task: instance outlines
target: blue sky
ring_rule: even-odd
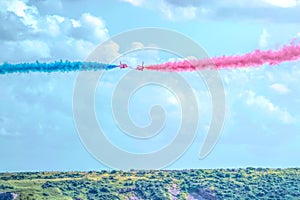
[[[202,46],[210,57],[225,55],[241,54],[257,49],[277,48],[290,42],[292,38],[300,37],[299,21],[300,17],[300,4],[299,0],[275,1],[267,0],[243,1],[234,0],[202,2],[195,1],[157,0],[153,1],[137,0],[110,1],[76,0],[1,0],[0,5],[0,62],[20,63],[19,62],[66,60],[85,60],[98,44],[112,36],[132,29],[146,27],[159,27],[177,31],[189,37]],[[220,70],[226,94],[226,118],[221,137],[213,151],[203,160],[198,159],[199,150],[204,139],[211,116],[211,102],[203,80],[199,79],[195,73],[183,73],[193,88],[198,99],[200,119],[196,138],[188,151],[168,168],[212,168],[258,166],[269,167],[291,167],[300,165],[298,157],[300,150],[300,73],[299,62],[291,62],[272,67],[266,66],[252,69]],[[76,73],[41,73],[0,75],[0,171],[70,170],[98,170],[108,168],[97,161],[86,151],[77,134],[72,113],[72,98]],[[158,102],[166,107],[167,115],[166,128],[155,142],[144,144],[127,138],[119,132],[111,116],[109,99],[105,99],[111,92],[123,71],[109,71],[104,78],[104,86],[97,92],[96,103],[100,98],[104,103],[96,105],[97,116],[104,116],[103,129],[112,134],[107,135],[114,143],[126,149],[144,152],[153,150],[165,144],[177,128],[180,119],[174,115],[178,110],[171,93],[160,91],[155,88],[146,89],[132,99],[131,115],[134,121],[143,125],[149,123],[147,112],[151,105]],[[152,51],[129,54],[124,60],[135,64],[144,62],[161,62],[174,59],[175,55]],[[163,98],[153,98],[159,92]]]

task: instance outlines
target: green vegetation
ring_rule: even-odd
[[[192,198],[192,196],[205,199],[292,199],[300,199],[300,168],[280,169],[247,168],[245,169],[217,169],[213,170],[205,169],[177,170],[154,170],[146,171],[132,170],[129,172],[118,171],[114,170],[110,171],[70,172],[37,172],[15,173],[0,173],[0,193],[7,195],[8,193],[18,194],[17,199],[62,199],[69,200],[74,199],[78,200],[82,199],[93,200],[99,199],[103,200],[107,199],[111,200],[118,199],[170,199],[175,198],[180,200]]]

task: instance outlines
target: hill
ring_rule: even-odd
[[[114,170],[110,171],[70,172],[31,172],[9,173],[0,173],[0,200],[7,199],[54,199],[77,200],[86,199],[90,200],[95,199],[108,200],[119,199],[137,200],[140,199],[176,199],[180,200],[187,199],[253,199],[300,199],[300,168],[279,169],[257,168],[246,168],[244,169],[200,169],[178,170],[132,170],[128,172]]]

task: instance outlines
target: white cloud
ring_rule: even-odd
[[[109,40],[102,44],[101,45],[101,50],[97,49],[94,52],[93,50],[93,54],[90,55],[88,59],[89,61],[93,61],[105,63],[109,63],[113,61],[115,59],[120,56],[119,49],[120,51],[120,46],[115,42],[114,42],[111,40]],[[99,48],[98,46],[97,48]]]
[[[76,48],[76,52],[77,51],[80,58],[87,58],[91,51],[95,48],[95,44],[94,44],[91,42],[84,40],[77,40],[71,39],[71,42],[72,46]]]
[[[42,60],[45,59],[49,59],[51,56],[51,52],[50,48],[46,42],[40,40],[36,40],[32,39],[33,40],[29,40],[15,41],[16,42],[10,41],[6,41],[1,43],[0,46],[1,49],[5,49],[5,54],[0,54],[0,61],[7,61],[7,60],[11,62],[21,62],[34,61],[38,59]]]
[[[75,29],[76,28],[81,26],[80,21],[79,21],[72,19],[71,20],[72,25]]]
[[[273,84],[270,86],[274,91],[275,91],[280,94],[286,94],[290,92],[290,91],[285,85],[277,83]]]
[[[143,4],[142,3],[145,1],[141,0],[121,0],[121,1],[129,3],[135,6],[139,6]]]
[[[279,71],[269,70],[267,71],[265,77],[271,82],[268,84],[271,84],[279,82],[286,84],[286,85],[295,86],[300,84],[300,74],[299,63],[298,65],[296,61],[295,65],[294,63],[290,63],[289,66],[290,67],[286,69],[285,70],[283,66],[282,69]],[[298,88],[296,87],[292,88],[294,89]],[[278,72],[280,73],[277,73]]]
[[[48,28],[47,32],[52,36],[58,36],[61,32],[60,28],[60,24],[65,20],[63,17],[55,15],[51,16],[46,16],[46,20],[48,25]]]
[[[297,0],[283,0],[285,1],[281,0],[263,0],[263,2],[265,2],[273,6],[285,8],[294,7],[298,5],[299,3],[299,1]]]
[[[174,21],[181,20],[191,20],[195,19],[208,20],[222,20],[226,19],[243,20],[249,20],[260,21],[265,20],[269,22],[299,22],[300,17],[299,14],[299,0],[289,0],[285,1],[279,0],[255,0],[251,1],[233,0],[229,0],[217,1],[215,0],[207,2],[208,1],[194,0],[185,1],[173,0],[155,0],[153,1],[147,1],[139,2],[138,5],[145,7],[149,9],[156,10],[161,13],[170,20]]]
[[[248,90],[243,93],[239,96],[242,96],[246,98],[246,104],[250,106],[255,106],[265,112],[278,119],[282,122],[288,124],[293,123],[294,121],[294,119],[290,113],[285,110],[282,109],[275,105],[268,99],[263,96],[260,96],[255,93],[255,92]]]
[[[127,2],[133,5],[134,6],[141,6],[150,9],[154,10],[158,10],[163,16],[172,21],[181,21],[190,20],[194,19],[197,15],[197,8],[193,6],[189,6],[183,7],[180,6],[178,7],[171,4],[167,1],[163,0],[155,0],[151,1],[137,0],[121,0],[119,1]],[[205,13],[209,12],[209,9],[204,8],[199,10],[201,11],[199,12]]]
[[[189,7],[185,8],[181,8],[181,10],[179,10],[179,12],[182,11],[182,16],[183,14],[184,19],[186,19],[190,20],[195,18],[196,17],[196,13],[197,9],[196,7]]]
[[[38,7],[26,0],[11,0],[13,1],[4,0],[0,2],[0,23],[3,24],[0,28],[0,49],[6,49],[6,53],[0,55],[0,62],[32,62],[37,60],[46,61],[50,61],[63,59],[74,60],[84,60],[89,53],[95,48],[97,44],[108,38],[108,31],[103,20],[101,18],[94,16],[89,13],[83,13],[79,18],[75,19],[55,14],[55,15],[44,14],[44,15],[39,12],[40,4],[36,3]]]
[[[140,49],[144,48],[144,45],[140,42],[133,42],[131,45],[132,49]]]
[[[99,18],[91,15],[92,14],[86,13],[85,12],[82,16],[82,20],[88,27],[89,28],[94,31],[94,35],[96,39],[100,40],[107,39],[108,35],[107,36],[108,31],[105,27],[105,25],[103,21]]]
[[[169,20],[176,21],[187,20],[191,20],[195,18],[196,17],[197,9],[197,8],[192,6],[186,7],[178,7],[171,5],[167,4],[162,1],[159,10],[160,8],[160,12],[166,16]]]
[[[61,134],[65,133],[66,125],[67,124],[72,121],[71,104],[72,90],[75,74],[69,73],[54,73],[50,75],[45,73],[34,73],[32,74],[19,74],[17,75],[13,74],[5,76],[0,76],[1,100],[0,111],[0,136],[16,136],[27,135],[25,136],[40,134],[53,134],[57,133]]]
[[[25,14],[25,10],[27,10],[29,8],[24,2],[20,1],[11,1],[9,4],[6,0],[7,11],[9,11],[14,13],[18,16],[20,17],[24,17],[26,16]]]
[[[266,29],[263,29],[263,31],[260,37],[259,44],[260,47],[263,48],[267,47],[268,43],[267,40],[270,36],[270,35]]]
[[[24,49],[24,52],[27,54],[32,56],[33,57],[49,58],[50,56],[50,50],[48,46],[45,42],[38,40],[26,40],[24,41],[23,41],[19,44],[21,49]]]
[[[167,98],[168,102],[174,105],[178,105],[178,101],[176,97],[175,96],[171,96]]]
[[[108,38],[108,31],[105,26],[104,22],[99,18],[91,15],[92,14],[87,13],[83,13],[80,18],[79,20],[70,19],[71,25],[72,23],[72,27],[70,30],[70,35],[75,38],[78,39],[84,39],[94,43],[97,44],[104,40]]]
[[[38,12],[36,8],[37,7],[29,6],[25,2],[18,0],[6,1],[4,0],[4,4],[7,11],[12,12],[22,19],[20,20],[26,25],[30,26],[35,29],[37,29],[37,24],[36,15],[38,15]]]

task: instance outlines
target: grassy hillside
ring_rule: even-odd
[[[107,199],[111,200],[116,199],[128,199],[132,200],[143,199],[243,199],[300,199],[300,168],[279,169],[247,168],[245,169],[221,169],[211,170],[207,169],[173,170],[169,171],[165,170],[141,171],[133,170],[129,172],[117,171],[102,171],[98,172],[94,171],[86,172],[41,172],[19,173],[0,173],[0,192],[10,192],[18,195],[17,199],[63,199],[67,200],[76,199]]]

